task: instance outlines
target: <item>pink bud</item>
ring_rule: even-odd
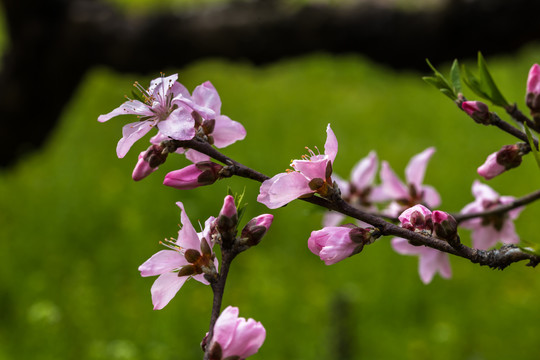
[[[224,200],[224,203],[222,208],[220,212],[220,216],[221,215],[231,218],[236,215],[237,215],[237,211],[233,196],[229,195],[227,195]]]
[[[359,253],[363,248],[365,242],[357,242],[352,240],[357,238],[357,234],[353,233],[353,237],[350,236],[354,229],[346,226],[341,226],[339,227],[326,227],[321,230],[315,231],[312,232],[308,240],[308,247],[312,253],[320,257],[321,260],[325,262],[326,265],[332,265],[352,255]]]
[[[206,161],[190,165],[182,169],[170,172],[166,175],[163,184],[169,186],[179,189],[193,189],[200,186],[213,184],[219,177],[219,173],[223,166],[210,161]]]
[[[456,238],[457,232],[457,222],[453,216],[447,213],[442,211],[437,210],[432,213],[432,217],[434,232],[435,236],[447,240],[452,240]]]
[[[133,171],[132,176],[133,180],[138,181],[139,181],[158,169],[158,167],[156,167],[152,168],[145,158],[146,151],[144,151],[140,153],[138,157],[138,161]]]
[[[419,204],[405,210],[398,218],[400,221],[402,227],[411,230],[432,230],[432,221],[431,217],[432,213],[429,209],[422,205]]]
[[[266,233],[271,225],[273,220],[273,215],[269,214],[262,214],[250,220],[241,231],[241,239],[249,246],[253,246],[258,244]]]
[[[477,169],[478,174],[482,176],[487,180],[491,179],[507,170],[514,168],[520,165],[522,161],[523,150],[522,145],[518,144],[512,145],[504,145],[498,152],[490,154],[487,158],[484,164]]]
[[[489,180],[506,171],[506,168],[497,162],[497,152],[496,152],[489,155],[484,163],[477,169],[477,173],[481,176],[488,180]]]
[[[214,325],[214,334],[210,344],[210,354],[220,354],[222,359],[232,358],[239,359],[245,359],[257,353],[264,341],[266,336],[266,332],[262,324],[252,319],[246,319],[238,316],[239,311],[238,308],[229,306],[221,314]]]
[[[531,68],[529,72],[527,83],[527,95],[531,93],[534,94],[540,94],[540,67],[538,64],[534,64]]]
[[[484,103],[479,101],[464,101],[461,105],[463,111],[465,111],[474,121],[478,123],[487,125],[490,121],[490,114],[488,106]]]

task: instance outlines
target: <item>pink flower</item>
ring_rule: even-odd
[[[178,99],[184,96],[189,96],[187,89],[177,81],[178,76],[175,74],[168,77],[162,77],[152,80],[149,89],[145,89],[137,83],[134,84],[141,92],[143,101],[135,100],[129,100],[107,114],[98,116],[98,121],[104,122],[119,115],[131,114],[139,116],[139,121],[125,125],[122,130],[123,136],[117,146],[117,154],[119,158],[123,158],[135,142],[146,134],[154,127],[158,127],[161,133],[176,140],[189,140],[195,136],[195,122],[189,110],[180,103]]]
[[[419,274],[421,279],[424,284],[430,283],[436,273],[439,272],[442,277],[446,278],[450,278],[452,274],[448,256],[448,254],[435,249],[424,246],[412,246],[406,239],[400,238],[394,238],[391,242],[394,250],[400,254],[407,255],[414,255],[419,256]]]
[[[484,103],[479,101],[464,101],[461,105],[462,109],[476,122],[482,124],[489,124],[490,118],[490,114],[488,106]]]
[[[149,163],[145,158],[147,151],[144,151],[140,153],[138,157],[138,161],[132,173],[132,177],[134,181],[139,181],[158,169],[158,167],[152,168]]]
[[[262,324],[252,319],[246,319],[238,316],[239,312],[237,307],[228,306],[221,314],[215,323],[213,337],[210,344],[210,359],[228,359],[228,358],[241,360],[253,355],[257,352],[264,342],[266,336],[266,332]]]
[[[335,174],[332,179],[337,183],[341,192],[341,197],[347,202],[358,208],[368,211],[373,211],[377,209],[373,206],[373,201],[378,201],[378,188],[374,187],[373,183],[378,167],[378,159],[375,151],[371,151],[368,155],[359,161],[351,171],[350,182],[345,181]],[[323,223],[324,226],[336,226],[346,217],[342,214],[334,211],[329,211],[324,214]]]
[[[380,174],[382,184],[378,190],[378,201],[389,200],[393,200],[384,212],[390,216],[396,216],[405,209],[417,204],[424,204],[430,207],[437,207],[440,203],[440,197],[437,191],[433,187],[422,184],[428,162],[435,151],[435,148],[431,147],[411,158],[405,170],[407,184],[403,184],[386,161],[382,161],[382,166]]]
[[[229,195],[227,195],[224,200],[224,203],[221,210],[219,215],[221,216],[225,216],[229,218],[233,218],[233,217],[237,216],[237,211],[233,196]]]
[[[347,225],[336,227],[326,227],[321,230],[312,232],[308,240],[308,247],[312,253],[318,256],[327,265],[331,265],[343,260],[346,258],[358,253],[362,250],[365,245],[374,241],[370,232],[373,229],[365,229]]]
[[[193,227],[187,215],[181,202],[176,202],[181,210],[181,219],[182,227],[179,232],[177,241],[172,240],[166,245],[171,250],[162,250],[158,252],[145,262],[138,269],[143,277],[159,275],[151,288],[152,302],[155,310],[163,309],[176,294],[187,280],[191,277],[207,286],[208,282],[204,277],[204,271],[203,267],[217,269],[217,260],[212,252],[213,242],[209,235],[210,226],[215,219],[212,217],[205,222],[205,228],[201,233],[197,233]]]
[[[193,189],[199,187],[199,186],[210,185],[219,179],[219,173],[223,166],[210,161],[202,161],[188,166],[181,169],[170,172],[165,176],[163,183],[164,185],[173,187],[177,189],[184,190]]]
[[[315,193],[316,192],[324,196],[332,186],[331,174],[332,172],[332,165],[337,153],[338,147],[337,140],[329,124],[327,125],[327,139],[325,145],[325,155],[317,154],[310,150],[310,155],[305,155],[302,160],[293,160],[291,165],[295,171],[277,174],[272,178],[264,181],[260,188],[260,193],[257,200],[272,209],[280,207],[301,196]]]
[[[519,242],[519,236],[517,235],[513,221],[518,217],[523,208],[522,206],[506,213],[467,220],[461,223],[461,226],[472,230],[473,247],[480,249],[488,249],[494,246],[499,241],[508,244],[514,244]],[[485,211],[500,205],[511,203],[515,198],[511,196],[500,196],[490,187],[475,180],[472,187],[472,192],[475,197],[475,201],[465,206],[461,211],[462,214],[467,214],[481,212]]]
[[[208,81],[195,88],[192,95],[184,93],[177,100],[195,111],[202,119],[196,119],[195,126],[197,130],[197,135],[206,137],[209,142],[219,148],[226,147],[237,141],[245,138],[246,134],[245,128],[239,123],[220,113],[222,104],[219,95],[212,83]],[[195,150],[188,150],[189,153]]]

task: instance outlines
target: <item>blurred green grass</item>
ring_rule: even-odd
[[[426,287],[417,278],[417,259],[394,254],[386,237],[364,249],[364,253],[327,268],[305,245],[310,232],[321,227],[322,211],[299,201],[272,212],[255,201],[259,185],[242,179],[226,179],[210,187],[183,192],[160,185],[166,172],[188,164],[181,156],[171,157],[158,171],[138,184],[129,178],[138,153],[148,145],[145,140],[138,142],[124,159],[116,159],[115,147],[126,119],[117,118],[101,125],[95,118],[121,104],[135,79],[146,84],[150,79],[135,75],[119,75],[100,67],[89,74],[64,113],[60,125],[44,148],[26,158],[16,167],[0,174],[0,359],[201,359],[199,344],[207,328],[211,303],[211,289],[191,280],[163,311],[152,311],[149,289],[154,279],[140,277],[136,267],[161,248],[157,241],[176,235],[179,212],[174,202],[182,200],[194,224],[218,213],[228,186],[239,192],[245,187],[249,205],[245,220],[268,211],[276,215],[272,229],[260,245],[241,255],[233,265],[223,305],[240,306],[241,315],[262,321],[268,332],[266,343],[253,359],[334,359],[335,334],[351,339],[353,359],[537,359],[540,324],[538,271],[517,263],[504,271],[495,271],[452,257],[453,277],[450,281],[437,277]],[[179,72],[181,82],[190,89],[210,79],[223,97],[222,112],[246,126],[248,138],[224,150],[226,154],[269,175],[284,171],[291,160],[305,153],[304,146],[323,148],[326,123],[330,123],[340,143],[334,170],[345,178],[354,164],[374,148],[400,175],[411,156],[434,144],[437,150],[428,168],[425,183],[436,186],[443,198],[442,210],[458,211],[473,198],[469,191],[478,167],[488,154],[515,140],[494,129],[474,124],[449,101],[419,79],[423,74],[393,71],[356,56],[330,56],[321,54],[281,62],[261,68],[218,60],[197,63],[185,69],[166,69],[166,73]],[[540,47],[531,47],[513,56],[486,59],[505,96],[524,108],[524,89],[529,66],[540,58]],[[501,194],[521,196],[537,188],[538,171],[529,155],[521,167],[488,183]],[[525,210],[516,223],[523,239],[537,239],[538,203]],[[340,303],[347,317],[335,317],[334,303]],[[463,231],[463,240],[469,242],[467,231]]]

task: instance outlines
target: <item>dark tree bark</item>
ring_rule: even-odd
[[[310,5],[294,10],[274,0],[240,2],[181,13],[155,13],[133,18],[98,0],[2,0],[7,19],[10,44],[4,57],[0,74],[0,116],[3,122],[0,141],[3,156],[0,165],[10,165],[23,151],[41,146],[87,70],[96,65],[108,66],[120,72],[156,73],[165,67],[181,67],[202,58],[218,57],[236,60],[246,60],[258,65],[312,52],[347,53],[361,53],[376,61],[398,69],[416,69],[428,72],[424,59],[429,58],[433,63],[459,58],[474,57],[479,49],[486,55],[512,51],[540,37],[540,26],[536,17],[540,12],[540,2],[532,0],[453,0],[443,8],[412,12],[406,12],[372,3],[346,6]]]

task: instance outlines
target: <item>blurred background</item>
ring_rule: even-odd
[[[261,321],[267,329],[267,340],[254,359],[538,359],[540,320],[538,271],[517,263],[501,272],[452,257],[453,278],[447,281],[437,276],[430,285],[422,285],[417,273],[417,258],[398,255],[391,249],[388,238],[382,238],[358,255],[328,267],[306,249],[310,232],[321,228],[322,210],[303,202],[294,202],[279,210],[269,210],[256,202],[259,184],[238,178],[226,179],[210,187],[181,191],[160,185],[166,172],[188,165],[182,156],[173,156],[156,172],[137,184],[130,177],[139,152],[148,147],[147,137],[137,143],[123,160],[116,157],[115,148],[128,117],[99,124],[96,118],[118,106],[131,91],[134,80],[146,85],[161,72],[176,73],[188,90],[209,79],[221,94],[222,113],[246,126],[247,138],[223,150],[227,155],[270,176],[287,169],[290,160],[305,154],[304,146],[324,148],[326,125],[330,122],[340,144],[333,171],[346,178],[357,161],[374,148],[381,159],[387,160],[401,177],[409,158],[430,146],[438,148],[427,169],[425,183],[435,186],[443,198],[441,209],[454,213],[473,200],[470,190],[477,170],[488,154],[517,141],[494,128],[477,125],[420,77],[429,74],[424,58],[428,58],[445,73],[454,57],[473,67],[477,51],[482,51],[503,94],[526,112],[524,100],[528,69],[540,59],[540,27],[533,17],[539,5],[532,1],[441,1],[433,0],[343,1],[77,0],[71,1],[3,0],[0,36],[0,104],[2,160],[0,171],[0,359],[202,359],[199,343],[207,330],[212,296],[210,288],[190,280],[164,310],[152,311],[150,291],[154,278],[140,278],[137,267],[161,248],[158,241],[178,234],[179,211],[174,202],[182,201],[194,225],[219,212],[228,187],[245,194],[249,205],[244,222],[261,213],[275,214],[274,224],[260,245],[239,256],[233,264],[223,304],[240,307],[240,315]],[[501,195],[522,196],[537,189],[539,174],[532,157],[528,155],[520,167],[488,182]],[[538,241],[539,204],[532,204],[515,223],[522,239]],[[469,231],[462,230],[461,239],[470,245]]]

